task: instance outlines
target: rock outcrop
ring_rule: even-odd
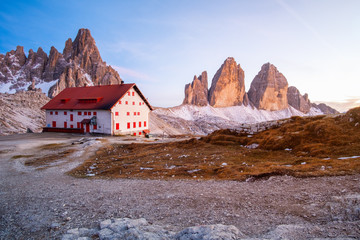
[[[248,105],[248,99],[247,95],[245,91],[244,76],[244,72],[242,68],[236,62],[233,57],[228,57],[225,61],[220,68],[216,73],[212,81],[211,87],[209,91],[209,97],[208,95],[209,104],[214,107],[225,107],[243,105]]]
[[[298,110],[304,113],[308,113],[309,112],[311,107],[312,107],[310,100],[308,98],[308,94],[306,93],[303,95],[301,95],[299,90],[295,87],[294,86],[290,86],[287,92],[288,104]]]
[[[205,225],[190,227],[184,229],[178,233],[168,230],[163,226],[151,224],[144,218],[137,219],[121,218],[115,219],[108,219],[99,223],[100,227],[91,229],[85,228],[77,228],[68,230],[67,233],[62,236],[62,240],[79,239],[91,239],[97,237],[100,239],[118,239],[131,240],[135,239],[172,240],[180,239],[183,240],[192,240],[201,239],[205,240],[216,239],[225,239],[229,240],[234,239],[244,238],[246,237],[239,229],[232,225],[224,225],[220,224],[212,225]]]
[[[205,71],[198,77],[195,75],[193,80],[191,84],[186,84],[185,89],[185,98],[183,102],[183,104],[188,104],[200,106],[204,106],[208,105],[208,85],[207,72]]]
[[[36,132],[41,132],[42,128],[45,124],[45,112],[39,109],[50,100],[40,89],[36,89],[32,91],[19,91],[14,94],[0,93],[0,135],[8,135],[17,133]]]
[[[267,63],[262,66],[261,70],[255,77],[251,84],[250,89],[248,93],[249,99],[258,109],[274,111],[280,110],[288,108],[287,91],[288,87],[288,83],[286,79],[283,74],[279,72],[275,66],[269,63]]]
[[[62,55],[56,48],[51,47],[49,56],[40,48],[35,52],[30,49],[27,58],[22,47],[18,46],[16,50],[12,50],[5,55],[0,54],[0,86],[3,92],[12,92],[29,89],[34,89],[37,85],[46,83],[54,85],[48,91],[49,97],[53,97],[67,87],[75,87],[89,85],[121,84],[121,80],[120,76],[112,67],[108,66],[102,59],[94,41],[88,29],[80,29],[74,41],[67,39]]]

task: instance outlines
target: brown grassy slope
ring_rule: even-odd
[[[208,136],[198,140],[194,139],[186,141],[161,144],[138,144],[122,145],[114,144],[101,149],[91,158],[69,173],[74,176],[83,177],[90,173],[100,177],[121,178],[145,178],[156,179],[163,178],[174,179],[179,178],[231,180],[244,180],[250,177],[259,178],[285,174],[299,177],[353,174],[360,172],[360,158],[353,158],[341,160],[338,157],[360,155],[360,108],[349,111],[346,115],[339,116],[334,118],[322,116],[307,118],[294,117],[280,127],[272,129],[250,136],[246,134],[228,130],[219,130]],[[259,144],[258,148],[249,150],[246,146]]]
[[[342,155],[360,155],[360,108],[356,108],[348,111],[346,114],[335,117],[320,116],[303,118],[301,117],[292,117],[289,122],[284,124],[279,127],[262,132],[252,136],[228,130],[220,130],[202,139],[206,142],[214,144],[239,144],[244,145],[259,144],[258,148],[266,150],[280,150],[291,149],[293,153],[298,156],[335,157]]]

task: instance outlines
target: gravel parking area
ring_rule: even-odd
[[[280,177],[272,177],[266,180],[244,182],[228,181],[175,180],[171,181],[128,179],[118,179],[114,180],[70,177],[64,173],[81,162],[107,141],[114,142],[131,142],[121,138],[110,138],[105,141],[93,141],[89,144],[70,144],[84,137],[78,135],[56,134],[24,134],[0,137],[0,239],[59,239],[69,229],[80,227],[95,228],[103,219],[116,218],[145,218],[148,222],[160,225],[166,225],[170,230],[177,231],[185,227],[198,225],[217,224],[234,225],[245,235],[252,238],[283,236],[293,239],[324,238],[360,238],[360,175],[300,179],[286,176]],[[46,154],[39,151],[39,145],[62,143],[61,147],[77,148],[73,155],[42,169],[24,165],[25,156]]]

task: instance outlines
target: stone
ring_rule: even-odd
[[[214,107],[225,107],[243,105],[248,106],[248,97],[245,91],[245,86],[244,79],[245,77],[243,69],[236,62],[233,57],[228,57],[224,62],[213,78],[211,86],[209,90],[208,100],[210,105]]]
[[[99,232],[99,238],[102,239],[110,239],[114,232],[111,230],[107,228],[103,228],[105,229],[101,229]]]
[[[184,104],[188,104],[200,106],[207,106],[208,104],[208,84],[207,73],[205,70],[199,77],[195,76],[191,84],[186,84],[185,89],[185,97],[183,103]]]
[[[111,225],[112,223],[113,222],[109,219],[105,220],[101,222],[100,223],[100,229],[103,229]]]
[[[288,108],[287,92],[288,88],[288,84],[287,80],[282,73],[279,72],[275,66],[269,63],[264,64],[259,72],[255,77],[252,82],[248,94],[249,100],[253,103],[255,107],[262,110],[266,110],[275,111],[284,109]]]
[[[309,112],[311,107],[312,107],[310,100],[308,98],[308,94],[306,93],[303,95],[301,95],[299,90],[295,87],[294,86],[290,86],[288,89],[287,94],[288,104],[298,110],[304,113],[308,113]]]
[[[234,239],[239,239],[240,237],[244,237],[244,236],[236,227],[232,225],[227,225],[217,224],[215,225],[195,226],[186,228],[175,235],[175,239],[178,240],[220,240],[225,239],[229,240]]]

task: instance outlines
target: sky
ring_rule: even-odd
[[[233,57],[245,72],[246,91],[264,63],[271,62],[286,77],[290,86],[296,86],[302,94],[308,93],[311,101],[329,103],[341,110],[350,106],[360,105],[360,0],[191,0],[139,0],[105,1],[80,0],[10,1],[0,0],[0,53],[4,54],[19,45],[23,46],[26,53],[31,49],[37,50],[40,46],[48,55],[52,45],[62,52],[68,38],[75,39],[78,29],[89,28],[95,40],[103,60],[115,68],[126,83],[135,82],[153,106],[166,107],[180,105],[184,97],[184,86],[192,81],[194,76],[206,70],[210,87],[213,77],[227,57]]]

